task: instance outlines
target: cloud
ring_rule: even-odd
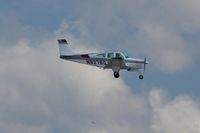
[[[28,133],[26,132],[31,133],[36,133],[34,132],[41,133],[46,133],[48,132],[46,127],[42,126],[36,126],[38,127],[30,126],[26,126],[18,124],[10,124],[0,123],[0,127],[1,127],[0,131],[4,133],[15,133],[13,132],[22,133]]]
[[[177,0],[175,1],[152,1],[150,2],[145,0],[141,1],[133,0],[135,1],[126,0],[122,2],[120,1],[93,2],[93,1],[88,0],[82,4],[76,6],[77,10],[80,17],[75,24],[77,29],[83,29],[84,33],[80,34],[80,38],[85,38],[89,41],[100,44],[108,49],[113,50],[118,50],[127,51],[134,56],[147,56],[156,69],[160,69],[162,71],[166,73],[174,73],[183,70],[192,66],[196,59],[196,55],[194,55],[194,50],[199,47],[194,42],[188,41],[184,35],[184,33],[191,34],[199,31],[199,10],[198,6],[194,6],[194,9],[190,9],[192,8],[191,4],[197,5],[199,4],[195,0],[190,2]]]
[[[153,111],[152,127],[155,132],[158,133],[174,133],[178,132],[189,133],[196,133],[200,132],[200,107],[197,101],[195,101],[190,97],[186,95],[184,96],[178,96],[173,100],[167,100],[162,97],[166,97],[167,96],[163,94],[163,91],[159,90],[155,89],[157,90],[153,90],[150,94],[150,98],[151,104]]]
[[[148,132],[153,133],[162,132],[167,133],[171,133],[179,131],[186,132],[199,132],[199,125],[200,109],[198,103],[188,96],[178,96],[174,99],[170,99],[163,90],[154,88],[146,94],[141,94],[135,93],[133,89],[126,85],[122,79],[114,79],[111,71],[104,71],[97,68],[74,63],[65,61],[59,59],[56,38],[63,33],[69,35],[69,39],[73,42],[79,42],[77,38],[69,33],[66,26],[66,30],[61,33],[59,29],[55,38],[48,39],[35,46],[30,43],[30,40],[20,40],[8,48],[1,45],[0,51],[2,54],[0,68],[0,82],[1,86],[0,91],[0,103],[1,107],[0,114],[0,131],[5,132],[37,132],[41,133],[66,132],[88,132],[97,133],[101,132],[106,133],[114,132],[118,133],[122,132],[127,133],[133,132],[144,133]],[[79,49],[85,51],[85,46]],[[77,46],[84,45],[77,43]],[[66,22],[62,25],[68,25]]]
[[[32,42],[35,42],[35,46],[37,41],[40,42],[38,41],[46,40],[46,38],[50,38],[51,35],[50,34],[47,30],[35,27],[30,26],[23,23],[22,22],[20,18],[15,13],[11,12],[0,12],[0,20],[1,20],[0,24],[1,28],[0,35],[0,45],[1,45],[5,47],[9,47],[17,44],[15,44],[15,43],[21,40],[28,40]]]
[[[163,21],[164,21],[172,26],[176,29],[181,31],[190,32],[195,31],[199,31],[200,28],[198,23],[200,22],[199,15],[200,11],[199,8],[200,2],[195,0],[190,1],[184,0],[174,0],[176,1],[170,0],[165,0],[161,2],[160,3],[162,10],[161,10],[163,15],[164,13]]]
[[[128,51],[133,56],[143,57],[147,56],[154,68],[166,73],[173,73],[182,71],[186,68],[191,68],[198,58],[198,45],[199,41],[198,36],[200,27],[199,26],[199,2],[195,0],[189,1],[183,0],[185,1],[175,0],[176,1],[168,0],[158,1],[154,0],[150,2],[147,0],[140,1],[136,0],[115,1],[111,0],[105,2],[103,1],[95,1],[87,0],[83,3],[79,0],[67,2],[61,1],[62,0],[56,2],[34,1],[30,0],[26,7],[27,8],[32,10],[31,14],[37,5],[39,8],[39,12],[42,12],[47,16],[46,14],[57,14],[56,17],[61,18],[65,17],[68,21],[68,32],[73,33],[80,41],[80,43],[84,42],[87,47],[94,46],[104,50],[113,51],[111,50]],[[42,40],[41,35],[47,35],[43,38],[50,38],[48,32],[48,31],[41,30],[39,28],[35,29],[28,26],[23,27],[16,16],[17,12],[27,16],[25,20],[29,18],[26,13],[24,14],[19,10],[16,9],[16,15],[12,13],[0,16],[4,21],[0,22],[4,25],[2,36],[0,38],[5,40],[12,40],[9,38],[28,38],[32,40],[31,38],[35,37],[35,41]],[[57,19],[53,19],[51,22],[58,24]],[[12,33],[8,39],[4,37],[11,33]],[[188,40],[185,34],[193,39]],[[15,7],[21,7],[16,2]],[[43,24],[47,20],[42,20]],[[48,23],[51,26],[52,28],[52,24]],[[36,32],[40,30],[40,33]]]
[[[0,75],[1,90],[0,88],[1,94],[0,102],[1,106],[0,115],[1,119],[0,122],[1,130],[9,132],[15,131],[16,132],[36,131],[41,132],[52,132],[56,131],[63,132],[80,132],[91,131],[91,121],[95,121],[98,125],[97,129],[109,131],[117,131],[120,127],[127,132],[136,127],[138,131],[145,130],[137,124],[140,116],[144,114],[145,103],[140,97],[132,93],[130,89],[121,79],[115,80],[112,74],[112,71],[104,71],[97,68],[60,60],[59,57],[56,39],[48,39],[35,46],[28,40],[20,40],[12,46],[6,47],[1,46],[0,52],[2,53],[0,68],[1,76]],[[126,123],[130,121],[135,122],[134,126],[130,125],[127,127]]]
[[[138,46],[137,49],[139,50],[138,55],[140,51],[141,51],[150,56],[150,60],[152,61],[152,65],[155,65],[157,68],[169,73],[174,73],[190,66],[193,62],[192,60],[192,56],[190,53],[190,49],[187,44],[181,36],[169,30],[162,26],[156,25],[144,24],[146,25],[141,26],[141,28],[136,36],[135,38],[134,36],[133,42],[138,43],[143,45]]]
[[[151,20],[143,23],[146,17],[145,13],[152,10],[155,5],[144,1],[129,1],[113,3],[110,0],[105,7],[105,2],[100,2],[93,6],[89,9],[84,7],[80,9],[87,9],[83,17],[71,26],[67,20],[62,23],[61,28],[56,31],[56,36],[48,32],[49,38],[38,29],[32,30],[34,27],[23,30],[27,26],[21,23],[21,21],[14,17],[4,17],[7,15],[0,16],[0,18],[4,18],[5,22],[2,22],[1,27],[6,27],[3,31],[7,28],[12,37],[5,35],[4,40],[0,42],[0,62],[0,106],[0,132],[17,132],[21,133],[26,132],[52,133],[57,132],[108,133],[112,132],[119,133],[128,133],[132,132],[145,133],[157,133],[161,132],[167,133],[180,132],[199,132],[199,124],[200,110],[198,102],[189,96],[182,96],[181,94],[173,99],[166,94],[162,89],[147,87],[148,91],[144,94],[136,93],[133,87],[127,86],[122,79],[114,79],[111,71],[104,71],[97,68],[65,61],[59,59],[57,44],[56,39],[67,36],[70,42],[75,45],[75,49],[82,51],[101,51],[103,47],[112,46],[112,48],[114,43],[117,50],[122,45],[135,52],[139,55],[138,49],[148,54],[154,62],[158,63],[162,70],[166,72],[175,72],[186,67],[190,61],[192,56],[188,46],[188,42],[181,36],[179,31],[170,28],[165,24]],[[80,36],[72,35],[71,31],[80,27]],[[129,45],[134,41],[138,43],[146,43],[143,45]],[[10,22],[13,27],[9,29],[6,21]],[[85,7],[90,6],[91,1],[87,1]],[[101,44],[102,41],[102,48],[96,47],[96,44]],[[38,36],[44,39],[39,39],[34,41]],[[147,10],[142,10],[149,4]],[[98,20],[95,16],[98,11]],[[128,13],[128,17],[122,17]],[[164,42],[169,39],[168,43]],[[120,11],[124,11],[119,15]],[[5,43],[9,44],[5,47]],[[134,5],[135,8],[130,8]],[[114,3],[115,6],[111,8]]]

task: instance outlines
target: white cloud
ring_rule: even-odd
[[[157,133],[175,133],[179,132],[186,133],[199,133],[200,131],[200,108],[199,104],[190,97],[188,96],[178,96],[173,100],[167,100],[163,99],[163,95],[165,97],[167,96],[162,94],[163,92],[159,90],[154,90],[153,92],[152,90],[150,97],[151,105],[153,110],[152,129]]]
[[[151,20],[144,22],[147,11],[152,11],[153,4],[145,10],[143,10],[148,5],[145,1],[126,1],[113,4],[118,8],[112,7],[112,2],[107,3],[103,2],[95,6],[91,6],[93,12],[88,9],[85,16],[73,26],[81,26],[81,37],[78,38],[70,33],[68,23],[64,21],[55,38],[45,38],[40,31],[27,29],[23,31],[24,26],[16,19],[10,24],[20,31],[18,36],[13,33],[13,39],[11,44],[5,40],[2,41],[10,44],[7,48],[1,41],[0,50],[1,55],[0,72],[0,107],[0,132],[15,132],[19,133],[28,132],[48,133],[55,132],[77,132],[108,133],[112,132],[119,133],[128,133],[132,132],[145,133],[155,133],[159,132],[166,133],[182,132],[185,133],[191,132],[195,133],[199,131],[200,108],[198,102],[187,96],[177,96],[174,100],[169,97],[161,90],[154,89],[149,92],[149,99],[143,94],[136,94],[132,87],[126,85],[122,79],[114,79],[111,71],[105,71],[92,67],[60,60],[58,55],[58,51],[56,41],[57,37],[66,37],[81,51],[99,51],[100,49],[90,44],[95,40],[104,38],[102,42],[123,42],[128,34],[127,42],[121,43],[132,51],[137,52],[137,48],[146,53],[151,57],[153,61],[158,63],[163,71],[168,72],[173,72],[186,67],[190,62],[192,56],[187,44],[178,31],[168,28],[165,24]],[[127,33],[127,25],[134,29],[136,27],[136,35]],[[135,40],[131,40],[134,35],[137,43],[142,42],[146,44],[142,46],[130,45]],[[36,32],[42,39],[38,40],[36,45],[31,42],[35,39]],[[87,26],[97,27],[92,33]],[[94,40],[85,42],[93,33]],[[8,27],[5,21],[0,27]],[[98,19],[96,19],[96,10],[98,13]],[[127,13],[128,14],[124,19],[123,15]],[[4,36],[9,39],[9,34]],[[29,33],[28,37],[23,35]],[[188,29],[192,30],[195,26]],[[125,12],[120,14],[121,10]],[[163,15],[158,13],[158,16]],[[152,17],[157,19],[157,16]],[[34,38],[30,37],[32,34]]]
[[[0,126],[3,127],[1,131],[29,132],[27,131],[52,132],[57,129],[61,132],[78,132],[91,131],[92,126],[91,121],[95,121],[96,123],[97,129],[108,131],[117,131],[119,126],[122,131],[128,132],[135,128],[139,131],[144,130],[137,122],[139,121],[139,116],[143,117],[145,109],[145,104],[143,99],[132,93],[129,87],[125,85],[121,79],[115,80],[111,71],[104,71],[97,68],[59,60],[58,49],[56,39],[47,39],[47,41],[41,43],[35,47],[30,45],[29,40],[21,40],[14,45],[6,48],[2,46],[0,50],[3,56],[0,64],[1,72],[0,80],[1,88],[0,87],[1,95],[0,101],[1,107],[0,114]],[[135,124],[133,125],[129,124],[130,121]]]
[[[148,132],[156,133],[158,132],[171,133],[180,131],[185,132],[199,132],[199,125],[200,109],[198,104],[189,97],[179,96],[172,100],[161,90],[154,89],[149,92],[149,101],[144,94],[136,94],[124,83],[122,79],[114,79],[111,71],[105,71],[92,67],[69,62],[60,60],[58,54],[56,39],[47,39],[47,41],[41,43],[36,47],[32,47],[28,40],[20,40],[16,45],[9,48],[1,47],[0,51],[3,55],[1,63],[0,89],[1,93],[0,102],[1,107],[0,114],[0,123],[1,131],[6,132],[37,132],[41,133],[54,132],[90,132],[97,133],[101,132],[105,133],[112,132],[120,133],[121,132],[128,133],[133,132],[144,133]]]
[[[172,31],[169,30],[162,26],[146,24],[141,26],[141,28],[135,38],[133,39],[132,40],[141,45],[137,47],[139,51],[138,53],[137,51],[138,55],[140,51],[142,51],[146,54],[150,56],[150,60],[152,61],[152,65],[155,65],[157,68],[169,73],[172,73],[180,70],[181,69],[189,67],[193,62],[190,49],[189,48],[183,38],[177,34]]]
[[[197,0],[193,0],[189,1],[185,0],[164,0],[160,2],[160,3],[162,10],[162,14],[164,15],[163,20],[164,21],[168,24],[181,31],[191,32],[194,31],[199,31],[200,29],[199,23],[200,21],[200,11],[199,6],[200,8],[200,2]]]
[[[85,4],[81,4],[76,7],[79,12],[80,17],[78,21],[75,25],[79,27],[76,29],[84,29],[84,34],[80,37],[86,38],[88,40],[110,48],[112,50],[121,50],[128,51],[133,55],[147,56],[151,62],[156,68],[161,70],[166,73],[174,73],[189,67],[192,66],[196,59],[196,57],[194,54],[194,49],[197,48],[196,44],[193,42],[188,42],[183,35],[183,33],[194,33],[199,30],[199,12],[198,3],[200,3],[195,0],[189,1],[182,1],[178,0],[174,1],[149,1],[145,0],[141,1],[136,0],[132,1],[128,0],[123,1],[116,1],[96,2],[89,0],[83,3]],[[190,5],[195,5],[194,7]]]

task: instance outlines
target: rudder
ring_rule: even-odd
[[[71,48],[66,39],[59,39],[57,40],[59,45],[59,50],[60,56],[68,56],[74,54],[73,50]]]

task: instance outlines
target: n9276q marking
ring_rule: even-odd
[[[87,64],[98,65],[105,65],[106,63],[106,61],[97,59],[88,59],[86,60]]]

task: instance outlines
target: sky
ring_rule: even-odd
[[[30,0],[6,1],[0,0],[0,98],[0,133],[7,133],[108,133],[175,133],[179,132],[184,133],[200,133],[200,92],[199,81],[200,69],[199,71],[200,62],[199,58],[200,54],[200,1],[196,0],[122,0],[104,0],[100,1],[96,0],[87,0],[83,1],[77,0]],[[111,70],[102,70],[94,67],[61,60],[59,57],[57,41],[58,38],[66,38],[77,52],[125,51],[132,57],[143,58],[147,57],[149,63],[142,81],[138,79],[138,73],[134,73],[123,71],[120,72],[121,78],[115,79]]]

